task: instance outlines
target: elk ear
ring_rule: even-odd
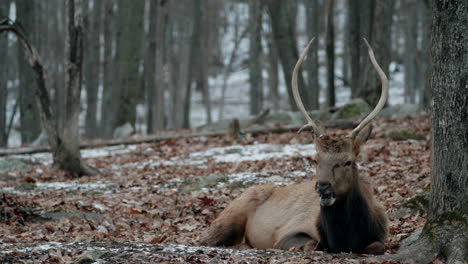
[[[357,135],[355,139],[355,142],[361,144],[366,142],[370,136],[372,131],[372,124],[370,123],[364,127]]]

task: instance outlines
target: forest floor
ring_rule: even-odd
[[[94,260],[100,263],[272,263],[380,263],[374,257],[352,254],[329,254],[321,252],[308,253],[272,250],[246,250],[198,247],[198,241],[209,225],[228,203],[238,196],[250,185],[264,183],[279,185],[300,183],[314,176],[314,168],[309,166],[310,156],[316,152],[309,133],[287,133],[246,136],[244,143],[230,146],[222,136],[210,137],[181,138],[137,145],[119,146],[82,151],[86,162],[100,169],[102,174],[98,176],[74,179],[64,173],[51,170],[49,153],[8,157],[9,160],[20,159],[29,165],[22,170],[0,171],[0,263],[88,263]],[[394,119],[379,118],[375,121],[372,136],[361,151],[359,174],[372,180],[376,197],[385,207],[390,218],[389,236],[386,242],[386,254],[395,254],[402,240],[424,224],[425,212],[405,210],[403,204],[428,189],[430,181],[430,123],[427,115]],[[400,140],[393,132],[412,134],[418,139]],[[349,133],[336,129],[329,129],[332,134]]]

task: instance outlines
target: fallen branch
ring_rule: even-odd
[[[160,135],[150,135],[128,138],[124,138],[104,140],[97,142],[82,143],[80,146],[81,149],[93,148],[109,146],[138,144],[156,142],[164,140],[195,137],[208,136],[224,136],[228,132],[225,130],[220,130],[218,131],[206,131],[190,133],[180,133]],[[303,126],[301,125],[290,125],[288,126],[252,128],[248,128],[243,130],[244,133],[248,133],[254,135],[273,133],[278,133],[295,132]],[[46,146],[42,146],[38,147],[29,147],[6,149],[0,149],[0,156],[31,154],[43,152],[50,152],[50,147]],[[358,124],[348,120],[335,120],[324,123],[325,128],[353,128]]]

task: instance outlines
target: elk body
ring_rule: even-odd
[[[379,74],[382,84],[382,95],[375,109],[346,137],[333,137],[325,134],[324,130],[309,117],[301,101],[297,87],[297,74],[311,44],[313,38],[304,50],[295,67],[292,80],[293,94],[299,109],[308,123],[301,129],[308,128],[312,130],[317,153],[314,160],[317,175],[310,181],[300,184],[275,188],[270,185],[254,186],[248,189],[225,209],[211,225],[201,244],[211,246],[232,246],[244,242],[250,246],[261,249],[276,248],[288,250],[293,247],[307,250],[322,249],[332,253],[345,252],[376,254],[384,254],[384,243],[387,233],[388,220],[383,209],[373,196],[373,190],[369,182],[359,176],[356,163],[360,147],[368,138],[371,128],[370,123],[383,107],[388,96],[388,80],[376,61],[371,47],[365,40],[372,63]]]

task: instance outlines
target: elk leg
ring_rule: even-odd
[[[231,202],[229,205],[218,217],[211,225],[206,236],[200,241],[201,245],[210,246],[231,246],[239,244],[243,241],[247,219],[249,215],[255,211],[257,207],[269,198],[274,187],[265,185],[266,186],[255,186],[248,189],[238,198]]]
[[[317,244],[317,241],[313,240],[308,234],[301,232],[297,232],[299,233],[294,233],[290,235],[286,236],[276,243],[273,247],[279,249],[287,250],[291,248],[304,249],[309,251],[314,249],[316,244]]]
[[[383,243],[379,241],[375,241],[366,247],[363,252],[365,254],[379,255],[383,255],[385,251],[385,247]]]

